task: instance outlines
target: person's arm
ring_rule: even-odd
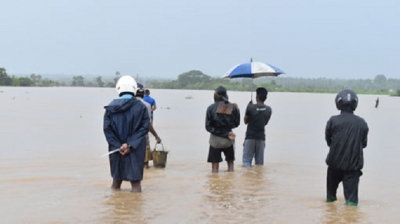
[[[245,115],[244,118],[244,124],[246,124],[247,125],[249,121],[249,119],[248,115]]]
[[[161,139],[158,135],[154,128],[152,124],[150,122],[149,129],[149,130],[151,133],[155,138],[157,143],[161,143],[162,140]]]
[[[156,102],[154,100],[154,105],[152,107],[152,111],[155,111],[157,109]]]
[[[233,113],[235,117],[234,124],[234,126],[235,128],[239,126],[240,124],[240,112],[239,108],[237,104],[234,104],[234,108]]]
[[[252,102],[251,100],[246,108],[244,119],[244,123],[247,125],[249,122],[249,118],[250,110],[249,105],[253,104],[252,103]]]
[[[108,112],[105,112],[103,122],[103,131],[106,139],[109,145],[109,150],[113,150],[121,147],[122,144],[116,134],[111,125],[110,116]]]
[[[267,117],[266,115],[264,124],[267,125],[268,124],[272,114],[272,110],[270,107],[267,113]]]
[[[366,128],[364,132],[362,145],[364,149],[365,147],[366,149],[368,140],[368,135],[369,129],[367,124],[366,123]]]
[[[331,119],[329,119],[326,126],[325,131],[325,139],[327,143],[327,144],[330,148],[331,143],[331,139],[332,135],[331,126],[332,124],[330,123],[332,123]]]

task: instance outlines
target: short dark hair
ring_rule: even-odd
[[[149,89],[145,89],[145,94],[149,95],[150,94],[150,90]]]
[[[264,102],[266,100],[268,93],[267,89],[262,87],[260,87],[256,89],[256,93],[258,97],[259,100]]]
[[[140,88],[139,88],[136,93],[136,97],[138,97],[143,98],[144,96],[144,89]]]

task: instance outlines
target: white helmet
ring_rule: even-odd
[[[118,81],[116,85],[116,90],[118,93],[119,96],[122,93],[128,92],[134,94],[132,95],[136,95],[137,89],[137,84],[134,78],[130,76],[122,76]]]

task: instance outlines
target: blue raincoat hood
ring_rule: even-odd
[[[136,104],[141,102],[134,98],[129,99],[123,98],[118,98],[120,99],[115,99],[108,105],[103,108],[107,109],[105,110],[111,113],[118,113],[126,111]]]

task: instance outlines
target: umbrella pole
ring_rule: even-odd
[[[254,73],[253,75],[251,85],[251,103],[252,101],[253,97],[252,99],[253,93],[253,87]]]

